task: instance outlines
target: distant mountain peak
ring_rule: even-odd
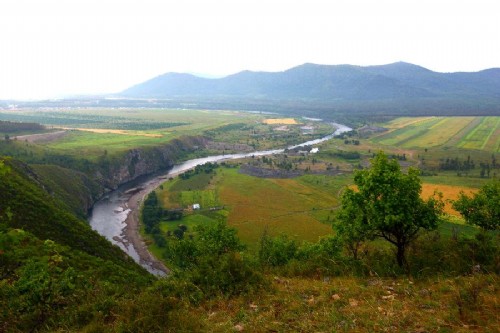
[[[445,99],[450,110],[458,105],[462,109],[464,104],[456,101],[466,99],[467,107],[473,108],[487,100],[489,105],[500,108],[500,70],[494,69],[471,73],[443,73],[435,72],[421,66],[402,61],[390,64],[373,66],[337,65],[326,65],[307,63],[279,72],[262,72],[245,70],[238,73],[219,78],[204,78],[184,73],[168,73],[132,87],[122,92],[122,96],[132,98],[194,99],[198,101],[218,99],[222,101],[233,100],[267,100],[273,103],[280,101],[299,101],[305,105],[313,103],[320,103],[332,109],[339,105],[347,105],[350,109],[357,105],[379,105],[377,109],[412,109],[419,105],[423,107],[439,108]]]

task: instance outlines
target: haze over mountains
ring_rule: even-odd
[[[338,111],[347,111],[351,110],[375,112],[398,113],[417,112],[423,114],[442,112],[446,114],[500,114],[500,68],[488,69],[477,72],[438,73],[410,63],[398,62],[392,64],[376,66],[330,65],[305,64],[282,72],[258,72],[246,71],[216,79],[201,78],[190,74],[176,73],[167,73],[132,87],[122,92],[121,96],[131,98],[176,99],[191,100],[207,103],[207,101],[226,103],[240,101],[247,105],[272,105],[277,103],[286,104],[293,101],[307,104],[309,108],[332,108]]]

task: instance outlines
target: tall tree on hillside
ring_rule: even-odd
[[[421,181],[418,176],[420,172],[416,169],[410,168],[406,174],[401,171],[399,163],[395,160],[389,160],[384,153],[380,151],[371,162],[371,169],[356,171],[354,178],[357,189],[347,189],[342,196],[342,207],[337,217],[337,223],[342,226],[337,230],[341,235],[354,229],[356,241],[361,237],[368,236],[380,237],[388,241],[396,247],[396,261],[401,268],[406,262],[405,256],[407,247],[418,236],[420,229],[431,230],[437,227],[443,204],[441,198],[432,197],[425,201],[420,197],[421,189]]]
[[[486,184],[476,193],[470,197],[463,192],[460,193],[458,200],[454,201],[453,204],[454,209],[460,212],[467,222],[467,223],[479,226],[484,230],[500,230],[500,180],[495,180]]]

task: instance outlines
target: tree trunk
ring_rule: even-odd
[[[404,266],[406,262],[405,255],[405,244],[400,244],[402,243],[398,244],[397,245],[397,262],[400,268]]]

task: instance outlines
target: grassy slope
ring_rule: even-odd
[[[265,294],[232,299],[228,301],[213,301],[191,311],[193,315],[202,319],[208,327],[207,331],[218,332],[231,332],[241,328],[249,332],[440,332],[496,332],[500,330],[498,295],[500,288],[500,278],[495,275],[459,277],[454,279],[434,279],[415,281],[408,279],[352,278],[346,277],[317,279],[307,278],[273,278],[274,291]]]

